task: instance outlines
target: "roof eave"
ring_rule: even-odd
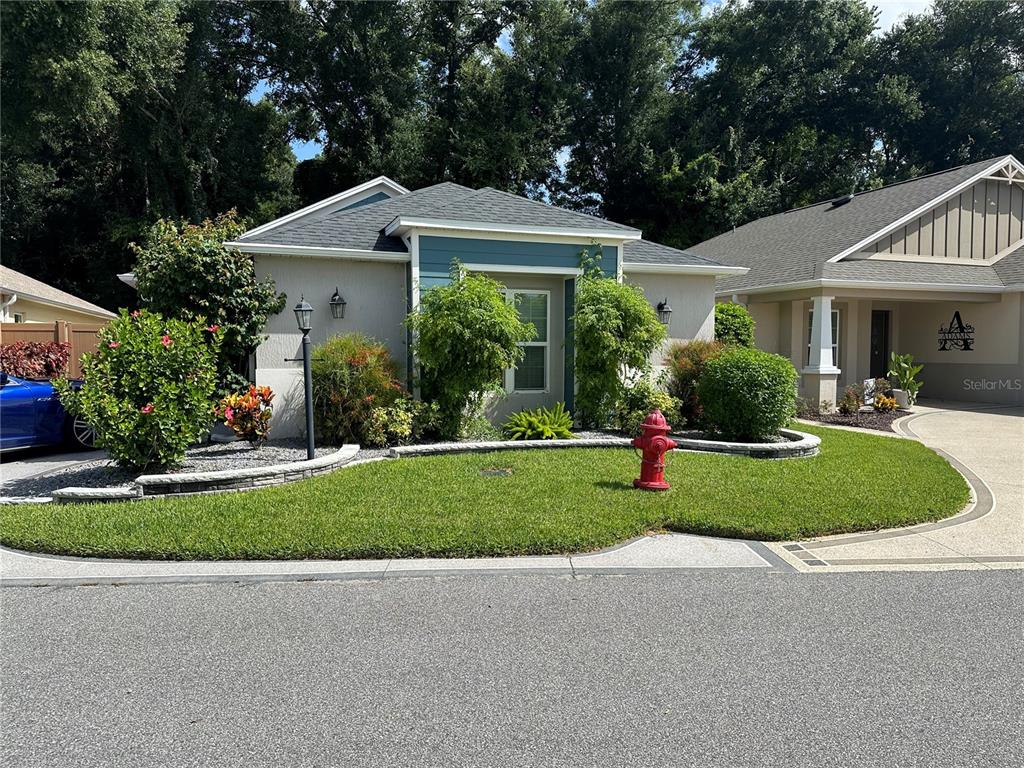
[[[1001,293],[1008,292],[1012,286],[999,286],[974,284],[930,283],[915,282],[899,283],[891,280],[881,281],[830,279],[815,279],[758,286],[738,286],[723,290],[716,291],[716,296],[730,296],[736,294],[754,295],[796,290],[840,288],[853,289],[874,289],[931,292],[954,292]]]
[[[748,273],[750,268],[720,265],[692,265],[661,263],[635,263],[623,262],[623,271],[627,273],[681,274],[717,276],[740,276]]]
[[[411,259],[407,252],[393,251],[377,251],[366,249],[354,249],[330,247],[323,247],[228,241],[223,244],[247,254],[274,255],[319,258],[329,258],[393,262],[407,262]]]
[[[398,216],[384,228],[384,234],[390,236],[403,236],[413,229],[467,231],[518,235],[575,237],[599,241],[628,241],[641,239],[642,234],[640,230],[632,229],[593,229],[527,226],[509,224],[498,222],[482,222],[424,217]]]

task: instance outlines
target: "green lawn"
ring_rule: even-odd
[[[905,525],[947,517],[963,508],[969,490],[960,475],[935,453],[916,442],[801,425],[823,438],[821,454],[815,458],[775,461],[692,453],[674,453],[667,474],[674,488],[662,494],[632,489],[639,462],[630,449],[579,449],[450,455],[407,459],[359,466],[291,485],[243,493],[116,504],[0,506],[0,542],[19,549],[89,556],[168,559],[360,558],[537,554],[587,551],[607,546],[654,529],[773,541]],[[512,476],[481,477],[486,468],[511,468]]]

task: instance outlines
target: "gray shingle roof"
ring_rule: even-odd
[[[646,240],[638,240],[636,241],[628,241],[625,245],[623,253],[623,266],[627,267],[632,264],[658,264],[696,266],[720,266],[720,263],[697,255],[688,251],[676,249]]]
[[[243,235],[238,241],[312,247],[328,247],[403,253],[407,250],[400,238],[386,236],[381,232],[397,215],[432,215],[437,208],[474,193],[471,189],[454,183],[444,182],[386,200],[309,219],[300,219],[254,235]]]
[[[17,294],[29,299],[33,298],[63,306],[82,312],[110,318],[115,318],[115,314],[103,308],[27,275],[4,266],[0,266],[0,289],[9,294]],[[17,313],[17,304],[11,310]]]
[[[1006,285],[1019,285],[1024,284],[1024,241],[1022,241],[1018,248],[998,261],[993,268],[1001,280]]]
[[[734,291],[824,278],[838,265],[827,264],[828,260],[965,181],[996,162],[997,158],[987,160],[924,176],[878,189],[857,193],[849,203],[836,207],[829,201],[762,218],[689,248],[691,252],[726,264],[751,267],[747,275],[722,278],[718,284],[718,291]],[[903,282],[912,279],[910,275],[929,275],[933,278],[921,282],[935,282],[948,271],[946,265],[920,264],[886,261],[886,279]],[[862,265],[864,261],[844,262],[849,271],[835,274],[855,274],[857,270],[876,269],[860,266],[849,268],[849,264]],[[968,266],[972,271],[986,268]]]
[[[603,231],[613,230],[628,234],[639,234],[639,230],[600,218],[567,210],[491,188],[485,187],[473,193],[436,208],[428,214],[431,218],[482,223]]]
[[[852,280],[885,283],[902,283],[981,286],[1001,287],[1002,283],[993,266],[952,263],[916,262],[858,259],[824,264],[820,277],[832,280]]]

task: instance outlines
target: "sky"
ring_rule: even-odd
[[[918,14],[927,10],[931,4],[931,0],[874,0],[872,4],[879,10],[877,35],[887,31],[895,24],[909,14]],[[312,158],[319,154],[322,148],[322,143],[318,141],[304,141],[296,140],[291,143],[292,149],[299,161]],[[267,81],[260,81],[247,98],[254,102],[259,101],[268,90]],[[507,29],[498,40],[498,44],[503,50],[510,51],[510,42]],[[706,13],[722,3],[722,0],[710,0],[705,5],[704,12]]]

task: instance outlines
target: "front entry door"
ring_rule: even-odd
[[[890,310],[873,310],[871,314],[870,359],[870,377],[875,378],[882,378],[887,375],[890,350]]]

